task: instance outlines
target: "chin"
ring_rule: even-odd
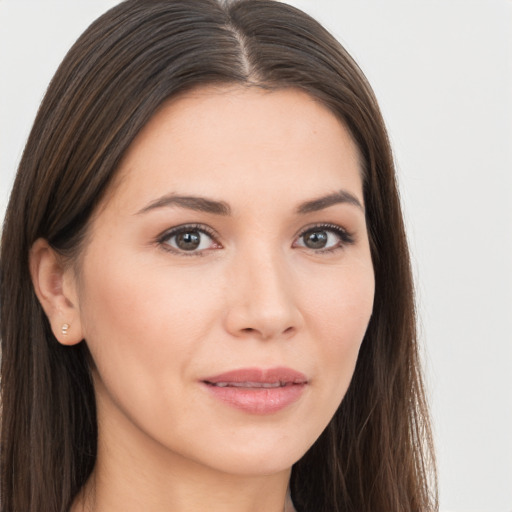
[[[236,440],[232,439],[227,443],[217,443],[215,450],[209,450],[209,466],[225,473],[243,476],[261,476],[279,473],[290,470],[293,465],[303,456],[315,441],[317,437],[310,437],[309,439],[299,438],[296,428],[294,431],[271,438],[257,433],[243,440]],[[207,453],[203,451],[201,455],[204,465],[204,455]]]

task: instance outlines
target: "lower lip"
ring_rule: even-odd
[[[284,409],[299,400],[305,388],[306,384],[292,384],[281,387],[273,388],[262,388],[224,387],[215,386],[210,384],[204,383],[209,392],[216,398],[233,407],[252,414],[258,414],[262,415],[275,413]]]

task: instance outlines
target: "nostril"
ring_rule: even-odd
[[[241,329],[241,332],[252,335],[252,334],[257,333],[265,339],[273,337],[275,335],[279,335],[278,331],[272,334],[271,332],[267,332],[264,330],[260,330],[256,328],[252,328],[248,327],[246,328]],[[295,329],[293,326],[291,326],[280,332],[281,335],[288,335],[293,333]]]

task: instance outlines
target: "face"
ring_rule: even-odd
[[[326,109],[304,93],[293,90],[266,92],[256,89],[210,88],[191,92],[166,104],[135,139],[120,168],[114,188],[91,222],[88,244],[81,257],[77,296],[82,332],[93,357],[100,438],[113,443],[127,442],[135,450],[155,450],[176,464],[191,463],[223,472],[245,474],[278,472],[290,467],[307,451],[329,422],[347,390],[372,309],[374,290],[374,279],[365,220],[360,167],[356,147],[344,126]]]

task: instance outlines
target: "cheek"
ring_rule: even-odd
[[[363,339],[373,310],[374,288],[374,277],[372,265],[369,263],[353,265],[341,271],[337,279],[332,279],[324,288],[323,292],[319,290],[315,293],[310,295],[311,306],[310,313],[310,323],[315,329],[313,336],[318,341],[317,348],[321,362],[322,373],[320,377],[324,382],[335,403],[339,404],[347,389],[354,371],[360,347]]]
[[[95,383],[98,413],[111,427],[119,422],[125,429],[132,423],[143,431],[167,440],[165,432],[178,428],[176,416],[167,412],[178,410],[186,416],[193,400],[187,401],[183,383],[189,381],[194,368],[194,363],[201,355],[211,324],[218,315],[213,309],[217,307],[198,281],[192,286],[186,272],[173,272],[166,266],[145,263],[137,258],[126,261],[113,256],[111,260],[105,259],[98,266],[96,258],[90,258],[89,268],[83,267],[87,288],[83,290],[82,313],[85,326],[85,338],[95,364]]]
[[[140,373],[143,366],[152,373],[173,365],[179,372],[179,363],[193,357],[194,350],[199,348],[190,341],[199,339],[210,317],[208,313],[212,306],[208,301],[209,296],[196,286],[187,286],[188,282],[177,274],[153,265],[146,265],[137,261],[125,262],[121,260],[113,261],[104,260],[101,265],[91,265],[84,269],[87,285],[81,301],[81,309],[85,338],[97,367],[102,377],[108,378],[109,373],[119,374],[134,372]],[[203,321],[198,322],[198,314]]]
[[[375,286],[373,268],[369,259],[363,261],[359,260],[327,272],[323,275],[317,274],[312,281],[317,286],[310,286],[302,292],[309,304],[305,309],[309,312],[310,322],[325,331],[327,339],[335,339],[348,341],[362,339],[372,312]]]

